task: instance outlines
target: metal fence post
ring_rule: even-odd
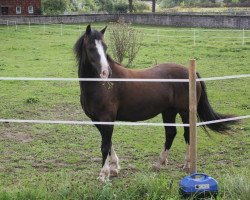
[[[243,27],[242,34],[242,44],[244,47],[245,43],[245,32]]]
[[[61,37],[63,34],[63,27],[61,22]]]
[[[194,28],[193,33],[193,45],[196,46],[196,32]]]

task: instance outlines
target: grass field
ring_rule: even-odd
[[[185,148],[182,129],[178,127],[178,133],[171,150],[168,166],[160,172],[155,172],[152,168],[152,164],[157,160],[164,141],[164,134],[163,127],[150,127],[116,126],[114,132],[113,143],[121,162],[121,169],[119,177],[104,185],[96,180],[101,167],[100,136],[96,128],[91,126],[34,124],[0,123],[0,200],[5,199],[180,199],[178,192],[178,181],[187,174],[179,168],[184,160]],[[194,44],[194,29],[144,26],[135,26],[144,33],[150,34],[143,37],[141,50],[134,63],[132,68],[145,68],[161,62],[176,62],[187,66],[190,58],[195,58],[197,62],[197,69],[203,77],[222,76],[244,74],[250,74],[250,31],[244,31],[244,42],[242,38],[242,30],[216,29],[195,29],[195,47]],[[60,25],[33,26],[29,27],[20,25],[16,31],[14,27],[0,26],[0,77],[77,77],[77,68],[72,49],[75,42],[79,36],[79,27],[83,32],[86,25],[63,25],[63,31],[61,36]],[[239,125],[235,126],[231,135],[222,135],[211,132],[211,138],[200,128],[198,128],[198,171],[209,174],[218,180],[220,188],[219,199],[232,200],[238,199],[245,200],[250,199],[250,123],[249,119]],[[83,113],[79,101],[79,86],[77,82],[29,81],[0,81],[0,118],[56,120],[89,120]],[[250,107],[250,85],[249,78],[206,82],[211,103],[216,110],[222,113],[232,113],[238,115],[249,115]],[[151,122],[161,122],[161,115],[148,121]],[[104,24],[94,24],[94,26],[104,26]],[[158,43],[157,31],[160,36]]]

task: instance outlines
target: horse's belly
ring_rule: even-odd
[[[163,104],[159,102],[158,104],[154,103],[146,104],[142,102],[136,105],[132,105],[122,108],[124,107],[119,108],[117,114],[117,120],[122,121],[140,121],[149,119],[154,117],[160,113],[161,113],[166,109],[166,105],[168,104]]]

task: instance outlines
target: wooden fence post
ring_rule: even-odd
[[[189,125],[190,125],[189,129],[190,145],[189,149],[190,161],[190,173],[196,173],[197,171],[197,140],[196,129],[197,109],[196,89],[196,70],[195,61],[193,58],[191,61],[190,59],[189,74]]]

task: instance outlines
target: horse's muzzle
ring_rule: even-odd
[[[109,65],[108,70],[103,70],[100,75],[101,78],[110,78],[112,74],[112,70],[111,69]]]
[[[100,75],[101,78],[108,78],[109,76],[109,71],[107,70],[103,70]]]

